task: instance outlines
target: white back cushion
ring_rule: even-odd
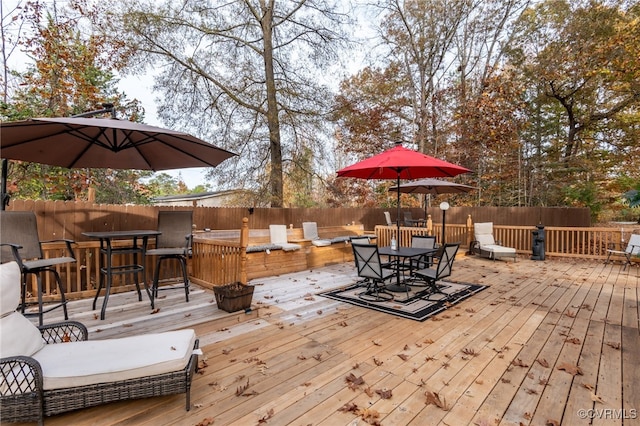
[[[484,223],[474,223],[474,235],[475,239],[481,246],[486,245],[495,245],[495,240],[493,234],[493,222],[488,222]]]
[[[627,249],[626,251],[627,251],[633,255],[640,255],[640,234],[634,234],[630,236],[630,237]]]
[[[269,225],[270,233],[271,244],[276,244],[287,243],[287,232],[286,225]]]
[[[20,313],[16,311],[20,298],[21,276],[20,269],[16,262],[11,262],[0,265],[0,306],[1,310],[0,327],[0,356],[1,358],[19,355],[30,356],[39,351],[45,344],[39,329]]]
[[[304,239],[310,240],[314,240],[319,239],[318,231],[316,222],[304,222],[302,223],[303,227]]]

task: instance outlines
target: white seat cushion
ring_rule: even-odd
[[[496,255],[515,255],[516,253],[516,249],[514,248],[497,245],[481,245],[480,247],[482,250],[490,252],[495,254]]]
[[[188,329],[168,332],[127,337],[118,339],[94,340],[46,345],[32,356],[42,365],[44,379],[44,389],[58,389],[138,378],[182,370],[188,363],[193,351],[196,338],[194,330]]]

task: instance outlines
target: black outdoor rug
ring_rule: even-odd
[[[442,292],[446,293],[449,297],[439,294],[430,294],[429,288],[413,286],[410,292],[394,293],[394,300],[389,301],[373,302],[361,299],[358,295],[366,290],[364,286],[356,284],[321,293],[318,295],[337,300],[342,301],[350,304],[418,321],[424,321],[430,317],[458,303],[487,288],[487,286],[475,284],[446,281],[439,281],[438,286]]]

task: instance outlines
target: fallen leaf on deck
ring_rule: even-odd
[[[474,356],[474,357],[479,355],[480,354],[473,349],[468,348],[464,348],[462,351],[465,355]]]
[[[385,362],[381,361],[375,357],[373,359],[373,363],[374,362],[376,366],[381,366]]]
[[[214,423],[214,419],[212,418],[205,418],[195,425],[198,426],[208,426],[213,424]]]
[[[590,396],[591,396],[591,399],[593,402],[604,403],[604,400],[599,396],[592,392]]]
[[[445,411],[449,411],[449,408],[446,403],[446,399],[443,397],[441,398],[439,394],[436,392],[426,391],[425,393],[426,399],[425,404],[428,405],[434,405],[441,409]]]
[[[580,344],[580,339],[573,337],[575,338],[567,338],[565,341],[569,343],[576,344]]]
[[[621,346],[622,345],[618,342],[607,342],[606,344],[610,347],[617,350],[620,350]]]
[[[358,413],[363,420],[372,425],[380,425],[377,419],[381,416],[380,415],[377,411],[373,409],[366,408],[358,411]]]
[[[242,386],[237,387],[235,395],[237,396],[241,396],[249,387],[249,380],[247,377],[247,381],[245,385],[240,385]]]
[[[558,370],[562,370],[574,376],[577,375],[583,375],[583,373],[580,367],[567,363],[562,363],[562,364],[558,366]]]
[[[358,388],[358,386],[365,384],[365,380],[361,377],[363,376],[357,377],[352,373],[350,373],[345,379],[345,380],[347,384],[350,389],[354,390]]]
[[[549,366],[549,364],[547,360],[543,358],[541,359],[539,358],[535,360],[539,363],[539,364],[545,368],[548,368]]]
[[[273,409],[269,409],[267,413],[261,418],[259,419],[258,423],[266,423],[267,421],[268,420],[273,417],[274,413],[274,409],[272,408]]]
[[[547,419],[545,422],[545,426],[560,426],[560,423],[556,420],[551,419]]]
[[[392,391],[390,390],[377,390],[375,391],[381,398],[382,399],[390,399],[392,396]]]
[[[404,361],[407,361],[409,358],[409,356],[405,354],[398,354],[396,355]]]
[[[355,403],[351,402],[348,402],[338,409],[338,411],[343,412],[356,412],[358,411],[358,407]]]
[[[530,366],[526,364],[525,364],[519,357],[511,362],[512,365],[526,368]]]
[[[156,313],[160,312],[160,308],[156,308],[152,310],[151,313],[152,314],[158,314]]]

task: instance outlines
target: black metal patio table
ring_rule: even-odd
[[[388,291],[397,292],[407,292],[411,290],[405,280],[401,280],[400,275],[400,258],[409,259],[424,256],[428,256],[437,253],[438,249],[434,248],[428,249],[429,248],[407,247],[400,247],[393,249],[389,246],[379,247],[379,254],[384,256],[395,257],[396,259],[396,284],[392,284],[386,287]],[[409,261],[409,276],[411,276],[412,270],[412,263]]]
[[[128,231],[115,231],[83,232],[82,235],[100,240],[100,257],[99,262],[100,274],[99,285],[93,303],[93,309],[96,310],[96,303],[102,288],[105,287],[105,294],[101,310],[100,320],[104,320],[114,275],[133,274],[139,301],[142,301],[141,291],[139,283],[139,274],[142,274],[143,280],[143,284],[148,295],[150,295],[145,276],[145,255],[147,247],[148,238],[160,235],[161,232],[154,230],[132,230]],[[113,256],[123,254],[133,254],[133,262],[129,264],[113,266]],[[115,240],[132,240],[132,244],[124,247],[113,247],[112,242]],[[138,255],[142,256],[138,264]],[[104,282],[106,277],[106,285]]]

